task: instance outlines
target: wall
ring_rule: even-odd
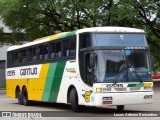
[[[7,61],[0,61],[0,86],[5,86],[6,85],[5,78],[5,62]]]

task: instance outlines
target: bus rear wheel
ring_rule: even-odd
[[[78,97],[77,93],[75,89],[72,89],[70,93],[70,102],[72,110],[76,112],[80,112],[84,110],[84,106],[78,105]]]
[[[16,90],[16,96],[18,100],[18,103],[21,105],[23,105],[23,102],[21,92],[19,88]]]
[[[23,103],[25,106],[29,106],[30,105],[30,101],[28,99],[28,93],[26,88],[25,87],[22,91],[22,97]]]
[[[124,110],[124,105],[118,105],[117,108],[117,110]]]

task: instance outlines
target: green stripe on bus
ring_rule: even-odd
[[[47,76],[45,85],[42,98],[42,101],[48,101],[51,89],[51,88],[53,81],[53,77],[54,77],[57,65],[57,63],[51,63],[49,67]]]
[[[128,87],[136,87],[136,84],[128,84],[127,88]]]
[[[66,34],[66,37],[75,35],[77,30],[70,32]]]
[[[57,65],[53,80],[50,93],[49,98],[49,102],[56,102],[57,100],[58,95],[60,86],[62,79],[63,74],[66,63],[67,62],[60,62],[58,63],[57,64]]]
[[[145,85],[142,83],[140,83],[135,86],[137,87],[143,87]]]
[[[127,88],[128,87],[143,87],[145,85],[142,83],[138,83],[140,84],[128,84]]]
[[[71,36],[75,35],[75,34],[77,30],[74,31],[62,34],[59,36],[58,35],[58,39]]]

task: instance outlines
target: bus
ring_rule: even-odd
[[[151,76],[151,69],[150,50],[143,30],[134,28],[124,27],[104,27],[96,27],[80,29],[70,32],[64,32],[35,40],[31,42],[21,45],[10,46],[7,51],[6,85],[6,93],[9,98],[17,98],[19,104],[27,106],[33,101],[60,103],[69,104],[75,112],[83,111],[86,106],[104,107],[111,106],[115,106],[119,110],[124,110],[125,105],[136,104],[148,104],[153,102],[153,84]]]

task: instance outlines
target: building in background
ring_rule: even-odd
[[[7,55],[7,50],[9,46],[5,45],[1,47],[0,48],[0,86],[5,86],[6,85],[5,80],[5,68],[7,67],[5,67]]]
[[[5,69],[6,67],[5,68],[7,56],[7,50],[9,46],[7,45],[1,45],[1,42],[0,45],[0,87],[2,87],[6,85],[5,80]],[[0,17],[0,28],[3,28],[3,33],[1,33],[0,34],[4,34],[2,35],[6,37],[5,38],[10,36],[12,32],[8,27],[4,25]]]

